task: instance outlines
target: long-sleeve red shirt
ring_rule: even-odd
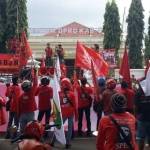
[[[63,118],[67,118],[73,116],[75,113],[76,106],[74,93],[70,91],[68,92],[67,93],[67,97],[65,96],[64,92],[60,91],[59,93],[60,99],[60,103],[61,107],[62,115]],[[68,97],[68,99],[66,98]]]
[[[19,115],[23,114],[24,113],[35,112],[33,111],[37,110],[37,106],[35,100],[35,94],[37,87],[37,77],[38,76],[34,75],[33,80],[33,85],[31,89],[29,89],[31,90],[27,92],[23,92],[19,98]]]
[[[18,103],[19,97],[21,93],[21,89],[20,86],[16,85],[11,85],[9,88],[8,86],[5,94],[7,98],[8,96],[11,100],[10,105],[10,112],[18,112]]]

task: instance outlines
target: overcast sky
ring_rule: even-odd
[[[103,16],[105,11],[105,7],[106,3],[109,0],[27,0],[28,15],[29,23],[29,27],[37,27],[44,28],[49,27],[47,28],[56,27],[60,27],[67,24],[72,22],[75,21],[82,24],[90,27],[94,27],[99,28],[97,27],[102,27],[103,23]],[[124,10],[125,6],[126,8],[126,17],[128,14],[128,9],[130,5],[131,1],[132,0],[116,0],[117,4],[119,8],[120,18],[121,24],[122,22],[122,18]],[[142,0],[143,5],[145,12],[144,11],[145,17],[145,22],[147,25],[150,8],[149,1],[150,0]]]

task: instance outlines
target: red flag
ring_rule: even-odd
[[[32,51],[29,44],[27,39],[25,31],[24,33],[23,31],[20,38],[21,40],[21,45],[24,49],[25,53],[25,56],[27,59],[32,56]]]
[[[128,54],[125,46],[124,56],[123,54],[122,62],[120,68],[119,73],[123,78],[123,80],[127,82],[129,86],[130,87],[131,87],[131,83],[130,72],[130,67],[129,65]]]
[[[92,77],[94,90],[94,94],[96,98],[97,101],[98,99],[98,94],[99,96],[98,89],[99,89],[96,77],[96,74],[94,68],[93,62],[91,61]]]
[[[101,55],[97,53],[91,48],[86,47],[85,45],[80,43],[81,42],[77,42],[76,55],[76,61],[75,63],[76,67],[79,67],[84,69],[91,70],[91,60],[93,61],[94,71],[95,69],[96,76],[106,76],[108,73],[108,65],[104,60]]]

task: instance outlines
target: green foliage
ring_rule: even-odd
[[[129,50],[129,59],[131,68],[135,68],[135,69],[144,67],[143,66],[142,63],[142,54],[141,50],[143,45],[142,46],[143,37],[144,27],[144,23],[143,18],[144,20],[143,10],[144,12],[143,7],[141,1],[142,0],[132,0],[127,20],[128,25],[127,30],[128,33],[127,38],[127,42]]]
[[[26,5],[27,1],[25,0],[8,0],[7,5],[7,28],[6,32],[7,38],[8,39],[12,38],[16,36],[19,36],[22,31],[26,31],[27,34],[28,23],[27,20],[27,9]]]
[[[144,54],[145,58],[145,63],[149,62],[147,61],[150,60],[150,18],[149,16],[148,25],[149,23],[148,28],[148,33],[145,37],[145,56]]]
[[[6,41],[5,43],[6,40],[5,33],[6,27],[5,29],[6,21],[6,0],[0,0],[0,53],[5,52],[6,48]]]
[[[104,49],[115,49],[116,54],[116,58],[118,61],[118,51],[120,47],[120,41],[121,43],[120,38],[121,34],[120,19],[117,4],[116,6],[115,0],[112,0],[112,2],[107,2],[105,10],[104,19],[103,29],[104,35],[103,45]]]

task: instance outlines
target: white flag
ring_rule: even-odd
[[[65,145],[66,144],[66,140],[65,136],[64,127],[63,123],[61,110],[60,103],[60,99],[59,95],[60,87],[57,76],[56,77],[56,73],[54,73],[54,77],[53,84],[51,81],[51,87],[52,87],[54,92],[53,95],[53,99],[56,109],[57,113],[56,111],[56,122],[54,123],[59,124],[61,124],[61,127],[59,128],[55,127],[55,134],[56,138],[60,143]]]
[[[56,68],[56,75],[59,81],[60,81],[61,74],[60,61],[58,56],[56,59],[55,70]]]

